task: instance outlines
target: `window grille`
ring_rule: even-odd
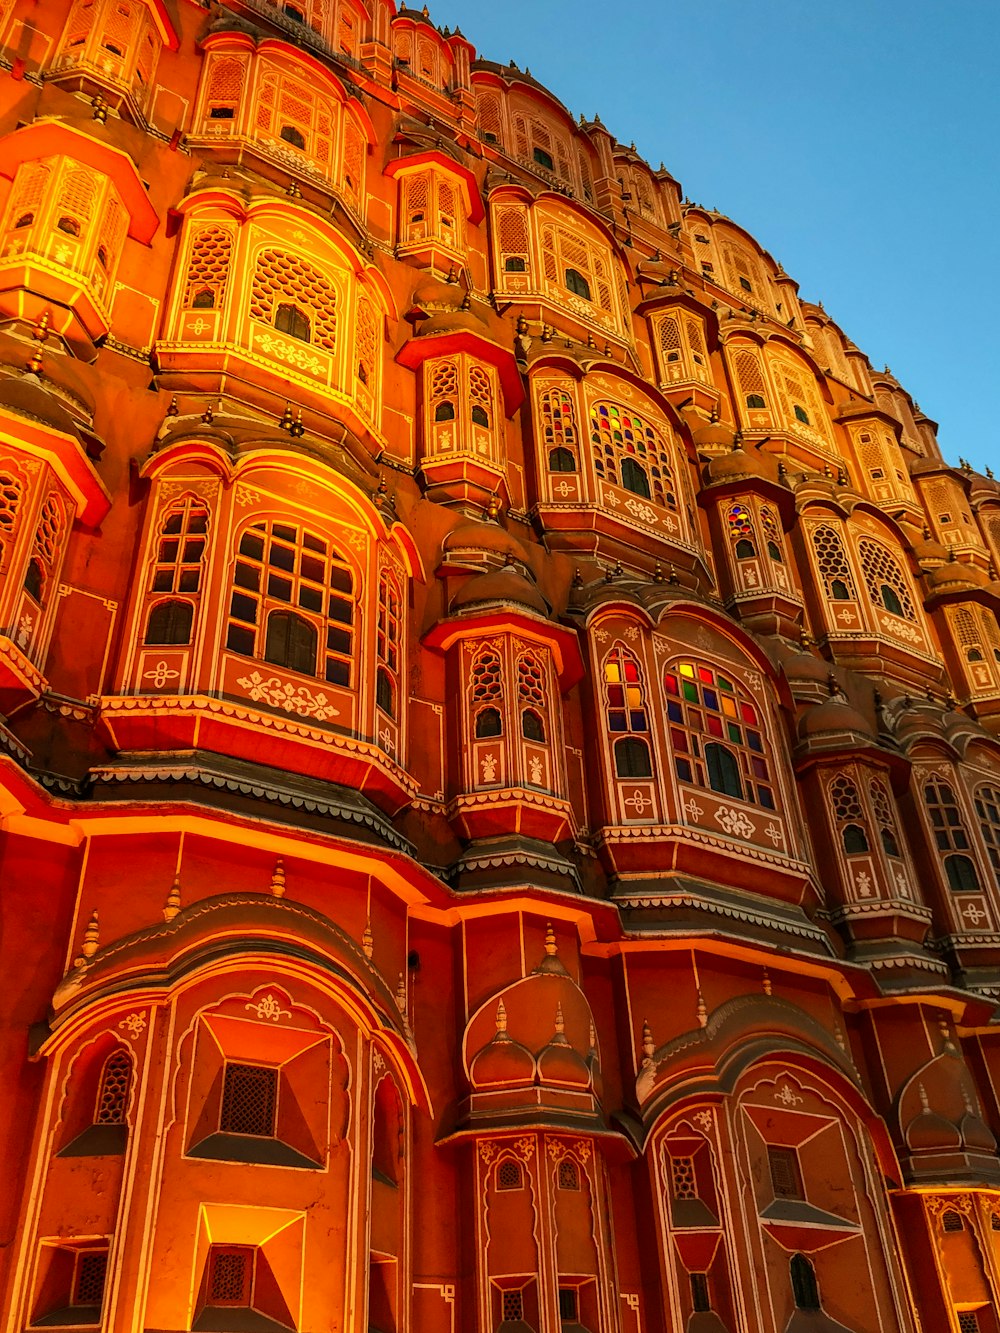
[[[50,197],[53,175],[53,165],[48,162],[23,163],[17,170],[4,225],[4,231],[14,230],[30,225],[35,221],[44,201]]]
[[[771,370],[776,387],[784,421],[790,429],[813,440],[820,439],[824,447],[828,446],[828,427],[826,415],[811,373],[802,365],[777,357],[772,361]]]
[[[505,1290],[502,1294],[502,1317],[504,1322],[522,1322],[524,1317],[523,1300],[523,1292],[519,1290]]]
[[[963,1217],[959,1212],[949,1209],[942,1214],[942,1227],[945,1232],[960,1232],[965,1229]]]
[[[184,306],[192,308],[209,308],[222,309],[225,304],[228,277],[232,262],[233,237],[231,233],[218,226],[210,226],[197,231],[192,242],[185,287]]]
[[[226,55],[210,56],[205,107],[207,123],[214,133],[220,128],[220,122],[234,120],[243,91],[247,84],[248,62],[244,59]]]
[[[63,509],[55,494],[50,494],[44,504],[35,537],[34,546],[35,551],[50,569],[54,563],[63,525]]]
[[[755,535],[751,511],[743,503],[731,505],[726,516],[728,533],[737,559],[753,558],[756,554]]]
[[[834,600],[856,600],[854,582],[843,541],[839,533],[826,525],[815,528],[812,534],[812,542],[819,570],[828,597]]]
[[[869,851],[869,843],[865,816],[857,787],[845,774],[839,774],[829,784],[828,794],[832,810],[839,829],[844,849],[848,854]]]
[[[12,535],[15,529],[19,509],[23,492],[22,482],[12,471],[0,470],[0,538]]]
[[[995,1212],[991,1214],[990,1222],[992,1231],[1000,1231],[1000,1214]]]
[[[817,1280],[812,1263],[803,1254],[796,1254],[790,1262],[790,1275],[794,1301],[796,1308],[807,1310],[821,1310]]]
[[[980,1333],[980,1326],[977,1311],[962,1311],[957,1313],[959,1333]]]
[[[768,766],[766,743],[760,714],[747,693],[731,677],[704,662],[688,661],[674,664],[663,673],[667,719],[676,775],[681,781],[695,782],[770,810],[775,809],[774,789]],[[740,791],[730,776],[735,763]],[[729,755],[729,762],[719,754],[720,750]]]
[[[865,581],[872,602],[875,606],[912,621],[917,619],[906,578],[893,556],[880,543],[863,536],[858,544]]]
[[[132,1060],[127,1051],[119,1050],[109,1055],[103,1067],[95,1111],[94,1123],[100,1125],[120,1125],[125,1123],[132,1076]]]
[[[607,248],[583,238],[568,228],[554,223],[544,223],[540,229],[540,248],[545,277],[556,286],[560,287],[573,299],[569,303],[575,309],[587,315],[592,314],[585,306],[593,305],[613,318],[617,324],[618,316],[613,293],[613,261]],[[586,289],[575,290],[566,277],[571,272],[581,279]],[[581,301],[586,303],[581,309]]]
[[[274,1137],[278,1071],[274,1068],[233,1063],[226,1063],[220,1125],[221,1132],[266,1137]]]
[[[249,1307],[251,1298],[254,1252],[250,1248],[213,1246],[210,1252],[209,1271],[206,1299],[207,1306]]]
[[[103,1303],[107,1272],[108,1255],[106,1251],[85,1251],[78,1254],[76,1264],[72,1302],[74,1306],[100,1307]]]
[[[767,506],[761,505],[760,510],[760,518],[765,538],[768,554],[771,559],[783,563],[782,546],[782,530],[772,510]]]
[[[148,617],[144,643],[148,645],[186,645],[190,643],[193,622],[194,608],[190,602],[170,599],[158,602],[151,610]]]
[[[578,437],[573,399],[569,393],[561,389],[551,388],[542,393],[539,400],[539,407],[542,425],[542,436],[550,471],[565,472],[578,472]]]
[[[560,1287],[558,1292],[559,1304],[559,1314],[561,1322],[577,1323],[579,1318],[578,1305],[578,1290],[573,1287]]]
[[[768,1163],[772,1187],[776,1198],[783,1199],[802,1200],[804,1196],[797,1152],[792,1148],[772,1146],[768,1146]]]
[[[169,509],[161,523],[159,540],[152,573],[151,588],[152,592],[193,593],[199,592],[202,563],[204,557],[208,524],[208,511],[203,505],[187,496],[180,504]]]
[[[279,307],[288,303],[304,312],[309,319],[312,344],[334,355],[337,349],[337,320],[338,292],[329,279],[300,257],[268,248],[258,256],[252,283],[250,305],[250,317],[275,326]]]
[[[605,660],[604,671],[607,726],[614,740],[614,758],[616,775],[620,778],[651,777],[652,771],[648,718],[640,669],[638,660],[623,647],[615,647]]]
[[[501,145],[503,140],[503,127],[501,99],[497,95],[488,93],[478,92],[476,98],[476,106],[478,126],[482,138],[488,142]]]
[[[354,576],[346,559],[324,538],[298,527],[272,521],[256,523],[243,531],[239,541],[230,606],[227,648],[247,656],[260,656],[272,661],[284,646],[302,674],[322,675],[328,682],[341,686],[351,685],[354,596]],[[279,620],[272,635],[269,622],[276,612],[295,618]],[[307,640],[313,644],[311,665],[305,660]],[[268,625],[267,637],[262,640],[261,625]]]
[[[386,686],[377,689],[377,702],[391,717],[395,715],[394,701],[398,677],[401,612],[401,598],[398,586],[394,578],[386,569],[380,573],[378,588],[378,609],[376,627],[376,653],[379,666],[378,682],[386,680]]]
[[[759,409],[768,409],[768,391],[761,362],[757,353],[748,349],[741,349],[734,354],[733,363],[740,391],[746,406]]]
[[[710,383],[708,369],[708,357],[701,325],[693,316],[665,316],[659,321],[658,332],[665,381],[673,381],[691,378]]]
[[[670,1158],[671,1186],[673,1198],[678,1201],[691,1200],[698,1198],[694,1160],[693,1156],[672,1156]]]
[[[480,649],[475,658],[472,669],[472,699],[475,704],[502,699],[502,666],[500,657],[496,651],[489,647]]]
[[[579,1171],[576,1162],[569,1158],[564,1157],[559,1163],[558,1170],[558,1188],[562,1190],[570,1190],[575,1191],[580,1189]]]
[[[262,65],[254,107],[255,118],[254,131],[274,151],[300,169],[318,171],[329,177],[333,170],[334,149],[341,121],[341,112],[333,101],[287,72],[282,71],[262,61]]]
[[[884,783],[877,779],[871,782],[869,789],[882,844],[886,854],[892,857],[900,857],[898,830],[893,799]]]
[[[372,302],[363,294],[358,297],[355,340],[355,354],[357,378],[366,387],[373,398],[377,398],[380,364],[379,355],[378,318]]]
[[[691,1290],[693,1311],[697,1313],[712,1311],[711,1297],[708,1274],[703,1272],[696,1272],[689,1275]]]
[[[508,1157],[500,1163],[497,1170],[497,1187],[501,1190],[517,1190],[522,1188],[523,1182],[522,1170],[520,1164]]]
[[[497,209],[495,215],[495,224],[498,248],[502,260],[501,267],[504,272],[531,273],[531,250],[529,236],[527,211],[524,207],[506,206]],[[521,267],[513,269],[510,266],[511,260],[518,260]],[[517,283],[517,290],[524,289],[525,283]]]
[[[597,475],[613,484],[636,490],[635,481],[630,487],[626,479],[625,464],[631,464],[629,471],[634,479],[637,470],[645,479],[643,493],[658,504],[677,513],[678,507],[677,490],[671,465],[670,447],[659,432],[639,415],[613,403],[599,402],[592,406],[590,416],[592,449]]]
[[[517,662],[518,696],[521,703],[544,709],[546,700],[543,669],[533,654],[526,653],[521,655]]]
[[[977,789],[974,800],[981,831],[991,865],[998,884],[1000,886],[1000,789],[989,784],[984,784]]]
[[[364,195],[365,177],[366,138],[351,116],[347,115],[344,120],[343,169],[344,188],[351,201],[359,209]]]
[[[472,365],[469,369],[469,392],[473,424],[488,427],[494,418],[494,403],[492,382],[483,367]]]
[[[941,854],[949,885],[955,891],[978,891],[980,887],[974,862],[965,852],[972,848],[953,789],[939,778],[933,778],[924,786],[924,798],[931,821],[936,847]]]

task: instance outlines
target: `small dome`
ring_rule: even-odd
[[[821,683],[825,686],[829,685],[830,665],[821,658],[804,650],[790,652],[788,656],[783,658],[782,665],[787,678],[791,684]]]
[[[961,1137],[956,1126],[946,1119],[925,1107],[912,1119],[905,1132],[906,1142],[911,1149],[920,1150],[936,1149],[940,1151],[948,1151],[961,1149]]]
[[[714,422],[710,421],[696,425],[692,424],[692,439],[697,449],[719,455],[723,450],[732,452],[735,438],[735,432],[732,425],[719,420]]]
[[[527,563],[527,554],[523,545],[513,536],[497,523],[473,522],[458,525],[445,536],[442,546],[445,555],[471,551],[495,554],[505,558],[509,555],[521,562]]]
[[[949,560],[949,553],[945,547],[934,540],[928,534],[911,545],[912,552],[917,561],[922,565],[929,567],[935,567]]]
[[[35,373],[27,372],[19,376],[11,376],[0,379],[0,406],[18,415],[70,436],[82,443],[77,424],[67,410],[45,386]]]
[[[855,733],[874,740],[873,725],[841,695],[834,695],[829,700],[811,707],[802,715],[798,729],[800,737],[804,739],[845,732]]]
[[[987,1125],[975,1111],[970,1109],[962,1119],[959,1125],[963,1145],[968,1149],[994,1154],[997,1148],[997,1140]]]
[[[474,1087],[533,1084],[536,1072],[536,1062],[530,1051],[521,1044],[510,1037],[507,1030],[507,1012],[502,998],[497,1004],[496,1017],[496,1031],[493,1037],[476,1055],[470,1063],[470,1076]]]
[[[729,452],[713,458],[706,468],[706,484],[710,485],[744,479],[761,478],[771,481],[776,481],[778,476],[776,460],[770,455],[762,452],[755,446],[748,449],[735,445]]]
[[[466,298],[466,289],[457,281],[449,282],[438,279],[432,279],[422,284],[414,290],[413,302],[415,306],[428,311],[455,311],[461,309]]]
[[[451,611],[456,611],[491,602],[505,602],[524,607],[539,615],[547,617],[549,609],[536,586],[511,567],[507,566],[500,570],[483,573],[468,580],[458,591],[451,602]]]
[[[986,586],[990,581],[988,575],[977,567],[962,561],[950,558],[927,574],[927,581],[930,588],[938,592],[957,590],[964,588],[978,588]]]
[[[563,1035],[560,1041],[558,1033],[549,1044],[540,1051],[537,1058],[538,1076],[541,1083],[555,1084],[583,1088],[589,1087],[591,1080],[590,1070],[585,1059],[572,1047]]]

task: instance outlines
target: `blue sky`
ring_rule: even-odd
[[[593,0],[433,0],[430,17],[440,25],[459,26],[485,58],[526,66],[576,114],[598,115],[619,139],[634,143],[655,168],[662,160],[692,200],[725,212],[746,227],[799,280],[802,297],[820,302],[879,367],[887,364],[939,428],[946,458],[967,457],[980,471],[989,463],[1000,476],[1000,428],[991,410],[1000,366],[1000,0],[717,0],[599,5]]]

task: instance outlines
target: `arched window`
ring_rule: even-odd
[[[731,750],[715,742],[709,742],[704,745],[704,752],[710,787],[717,792],[743,800],[743,791],[738,760]]]
[[[12,470],[0,470],[0,539],[11,536],[15,530],[23,493],[23,482]]]
[[[985,783],[975,791],[975,806],[983,838],[997,883],[1000,885],[1000,788]]]
[[[396,699],[399,665],[401,614],[401,594],[396,580],[388,570],[383,569],[379,577],[378,598],[378,612],[376,626],[376,653],[378,664],[376,676],[376,705],[391,717],[396,717]]]
[[[580,1190],[580,1182],[578,1166],[572,1158],[564,1157],[559,1161],[557,1177],[559,1190]]]
[[[845,853],[850,854],[864,853],[869,851],[867,836],[863,828],[857,824],[846,824],[842,830],[842,840]]]
[[[545,743],[545,729],[543,720],[537,712],[531,709],[524,709],[521,715],[522,736],[526,739],[537,742]]]
[[[521,709],[521,731],[524,738],[532,741],[544,743],[546,739],[544,717],[547,707],[547,693],[543,666],[534,653],[523,653],[517,660],[518,698]]]
[[[954,854],[945,857],[945,868],[950,889],[957,892],[978,892],[981,888],[975,865],[969,857],[959,854]]]
[[[869,840],[865,825],[865,815],[856,783],[844,774],[838,774],[830,783],[828,793],[831,807],[845,853],[851,855],[869,851]]]
[[[813,1265],[802,1253],[793,1256],[790,1262],[790,1275],[794,1304],[797,1309],[817,1311],[821,1309],[818,1286]]]
[[[538,400],[543,444],[547,451],[550,472],[578,472],[577,460],[579,443],[574,402],[570,394],[560,388],[550,388],[542,392]]]
[[[488,413],[480,404],[474,404],[471,411],[471,419],[474,424],[485,427],[489,427],[490,423]]]
[[[301,673],[320,676],[339,687],[351,685],[354,578],[349,563],[325,537],[279,521],[260,521],[243,530],[239,540],[227,635],[227,648],[246,656],[256,656]]]
[[[475,730],[476,739],[490,738],[502,735],[502,715],[496,707],[486,707],[481,709],[476,713]]]
[[[376,673],[376,705],[391,717],[395,717],[395,688],[393,679],[385,668],[380,666]]]
[[[818,567],[828,596],[834,600],[855,600],[854,582],[843,541],[838,531],[828,525],[822,525],[813,530],[812,541]]]
[[[208,511],[202,502],[188,496],[168,510],[162,519],[150,585],[152,592],[181,593],[197,593],[200,588],[200,579],[206,544],[208,524]]]
[[[436,404],[434,414],[435,421],[453,421],[455,418],[455,410],[454,403],[449,400],[445,400]]]
[[[676,512],[679,508],[677,488],[672,467],[672,451],[662,434],[638,414],[610,402],[598,402],[591,407],[591,438],[595,468],[599,477],[651,499],[663,506]]]
[[[936,847],[940,853],[950,887],[955,891],[978,891],[980,887],[975,864],[969,856],[962,854],[971,850],[970,840],[952,787],[936,776],[924,784],[924,798],[932,825]]]
[[[767,506],[761,505],[760,510],[760,518],[764,533],[768,555],[774,562],[783,563],[783,558],[781,546],[781,528],[772,510]]]
[[[566,268],[564,277],[566,286],[572,293],[589,301],[591,300],[591,291],[589,282],[579,271],[573,268]]]
[[[615,770],[618,778],[647,778],[652,776],[652,766],[649,745],[645,739],[638,737],[623,737],[615,741],[614,748]]]
[[[520,1164],[512,1158],[505,1158],[498,1164],[496,1181],[498,1190],[520,1190],[523,1185],[523,1176]]]
[[[279,137],[285,142],[300,150],[305,150],[306,146],[306,141],[304,136],[300,130],[294,126],[285,124],[281,128]]]
[[[190,602],[170,599],[157,602],[149,614],[144,641],[146,645],[185,645],[190,643],[194,608]]]
[[[267,248],[258,255],[251,286],[250,314],[253,319],[272,325],[280,331],[334,355],[337,347],[337,324],[338,292],[333,282],[324,274],[299,256]]]
[[[97,1125],[123,1125],[126,1121],[133,1070],[132,1058],[126,1050],[118,1049],[108,1056],[103,1067],[99,1084],[93,1123]]]
[[[577,469],[576,459],[570,451],[563,447],[558,447],[550,451],[548,459],[549,471],[555,473],[575,473]]]
[[[704,662],[683,661],[674,664],[663,673],[667,718],[676,774],[681,781],[694,783],[769,809],[775,809],[774,791],[766,755],[765,735],[757,706],[731,676]]]
[[[232,259],[232,234],[218,226],[207,226],[198,231],[192,240],[185,285],[184,305],[190,308],[207,309],[211,308],[222,309],[224,305],[228,280]]]
[[[626,457],[621,460],[621,483],[624,488],[647,499],[651,497],[649,479],[644,468],[632,458]]]
[[[907,581],[896,559],[882,544],[863,536],[858,543],[865,582],[873,605],[892,614],[912,621],[917,618]]]
[[[764,409],[766,405],[764,397],[758,393],[746,394],[746,404],[748,408],[757,409]]]
[[[756,555],[754,527],[751,512],[745,504],[732,504],[726,514],[727,527],[737,560],[752,558]]]
[[[759,354],[756,350],[744,346],[735,351],[732,363],[739,389],[747,410],[768,412],[769,404],[768,388]]]
[[[308,343],[311,338],[311,329],[309,317],[293,303],[282,303],[276,307],[274,325],[277,330],[297,339]]]
[[[26,569],[23,586],[25,591],[37,602],[41,604],[43,600],[44,578],[41,562],[36,558],[32,558],[29,562]]]

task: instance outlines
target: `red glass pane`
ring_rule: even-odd
[[[741,708],[742,717],[744,722],[755,726],[758,724],[756,711],[753,706],[747,703],[743,702]]]
[[[678,681],[676,676],[670,672],[665,675],[665,687],[668,693],[673,695],[677,695],[679,691]]]
[[[698,671],[699,679],[704,683],[710,685],[714,684],[714,674],[710,669],[703,666],[699,666]]]

